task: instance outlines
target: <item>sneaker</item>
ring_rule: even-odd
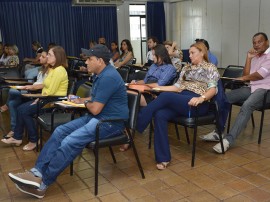
[[[220,140],[219,141],[219,136],[217,132],[215,130],[211,132],[206,135],[203,135],[199,136],[202,140],[209,141],[219,142]],[[222,138],[224,138],[224,134],[222,134]]]
[[[13,174],[14,173],[10,173],[8,174],[10,178],[14,183],[19,185],[31,187],[36,189],[40,187],[42,180],[40,177],[36,177],[32,172],[26,171],[28,172]]]
[[[45,195],[46,189],[43,190],[37,189],[34,188],[21,185],[15,184],[16,188],[22,192],[36,197],[40,199],[44,197]]]
[[[221,143],[217,143],[219,144],[216,144],[213,148],[216,152],[221,154],[222,152]],[[229,143],[227,139],[223,139],[224,152],[226,152],[227,151],[229,147]]]

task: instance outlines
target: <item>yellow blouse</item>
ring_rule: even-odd
[[[66,69],[62,66],[59,66],[54,69],[50,69],[48,75],[43,82],[44,86],[42,90],[42,95],[53,95],[66,96],[67,92],[68,84],[68,77]]]

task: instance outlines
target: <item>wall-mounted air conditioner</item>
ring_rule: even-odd
[[[84,6],[99,5],[119,5],[123,4],[123,0],[73,0],[73,5],[78,6]]]

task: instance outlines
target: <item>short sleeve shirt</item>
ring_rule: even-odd
[[[104,104],[104,107],[100,113],[96,117],[100,119],[128,119],[129,115],[128,114],[128,103],[126,89],[125,84],[119,73],[117,71],[113,66],[109,64],[104,69],[101,73],[94,78],[91,96],[91,102],[98,102]]]
[[[251,61],[251,67],[250,74],[257,72],[263,77],[263,79],[255,81],[250,81],[251,91],[252,92],[256,91],[255,90],[260,88],[265,89],[270,89],[270,48],[269,48],[260,56],[255,56]]]

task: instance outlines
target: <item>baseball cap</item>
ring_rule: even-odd
[[[91,56],[96,56],[97,58],[101,58],[106,62],[108,62],[111,58],[112,56],[109,50],[106,46],[101,44],[98,44],[96,45],[92,48],[87,51],[85,51],[86,56],[90,57]]]

